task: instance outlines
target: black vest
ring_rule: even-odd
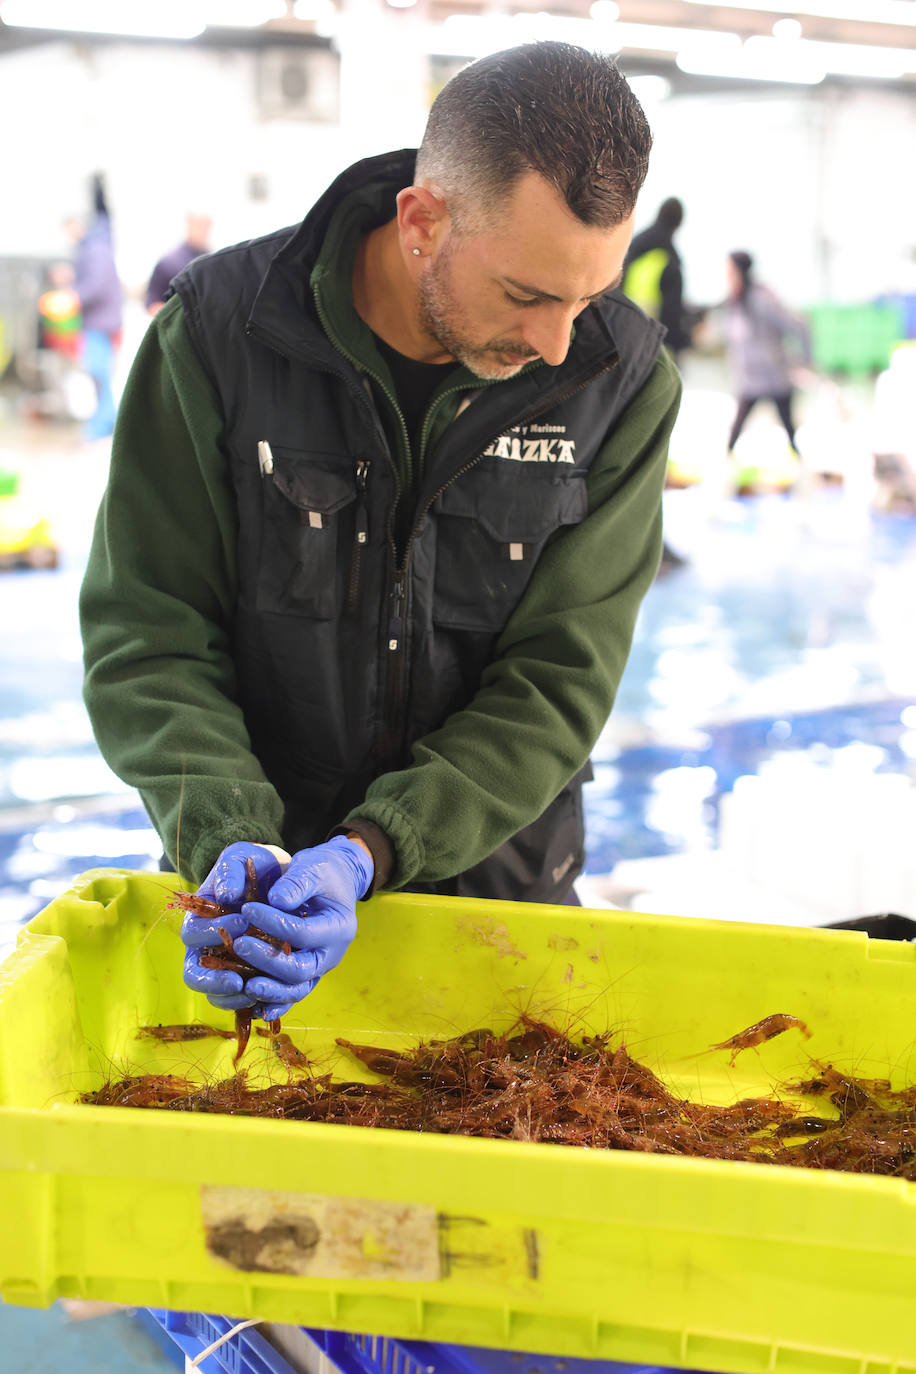
[[[374,777],[409,764],[411,745],[469,702],[550,536],[587,515],[586,474],[614,423],[647,379],[657,358],[662,330],[625,301],[615,298],[582,312],[565,362],[480,389],[427,456],[409,544],[396,558],[391,531],[399,489],[395,466],[366,380],[329,341],[318,320],[308,281],[330,217],[341,198],[368,181],[390,180],[396,189],[412,183],[413,152],[368,159],[343,173],[300,226],[193,261],[175,281],[193,344],[217,392],[224,421],[223,443],[238,505],[238,604],[232,634],[238,693],[254,752],[285,803],[284,841],[291,851],[319,842],[361,800]],[[426,890],[493,898],[562,901],[585,860],[580,790],[584,769],[538,818],[475,868]]]

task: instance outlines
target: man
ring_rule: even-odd
[[[420,152],[371,157],[342,174],[299,227],[192,262],[143,341],[122,404],[112,468],[82,594],[87,700],[102,751],[123,778],[138,787],[172,861],[220,901],[239,908],[250,858],[261,899],[220,923],[234,938],[250,921],[292,953],[242,934],[235,946],[264,976],[200,968],[198,949],[220,939],[210,921],[186,919],[186,980],[219,1004],[277,1017],[338,961],[356,930],[355,902],[378,887],[563,902],[584,861],[580,787],[626,660],[638,606],[656,571],[661,544],[660,495],[681,385],[657,326],[617,293],[651,138],[641,109],[612,61],[561,43],[524,45],[470,65],[435,101]]]
[[[171,281],[186,266],[196,258],[210,251],[210,241],[212,222],[210,215],[190,211],[186,217],[185,241],[161,257],[154,266],[147,288],[145,299],[147,313],[153,316],[159,312],[168,297]]]
[[[686,325],[683,298],[683,277],[680,255],[672,239],[683,220],[683,205],[679,199],[671,197],[661,203],[654,223],[633,238],[627,258],[623,291],[647,313],[660,321],[666,330],[665,342],[676,358],[690,344],[690,335]]]

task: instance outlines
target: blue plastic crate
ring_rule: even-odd
[[[691,1374],[687,1371],[668,1370],[655,1366],[634,1365],[607,1361],[527,1354],[480,1347],[390,1339],[368,1335],[357,1335],[310,1329],[308,1333],[343,1374]]]
[[[477,1347],[428,1343],[302,1328],[318,1349],[343,1374],[685,1374],[685,1371],[668,1371],[656,1366],[639,1366],[605,1361],[533,1355]],[[247,1327],[232,1336],[197,1367],[206,1374],[300,1374],[254,1327]],[[233,1318],[150,1308],[148,1313],[187,1358],[191,1360],[236,1324]]]
[[[232,1336],[197,1367],[205,1374],[262,1374],[293,1374],[289,1362],[265,1340],[255,1327],[247,1327]],[[149,1308],[149,1314],[187,1358],[193,1360],[213,1342],[237,1325],[236,1319],[213,1315],[170,1311]]]

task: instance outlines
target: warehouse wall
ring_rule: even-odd
[[[651,107],[655,146],[641,206],[647,219],[664,196],[680,195],[688,212],[678,240],[689,272],[688,290],[695,300],[712,300],[724,294],[723,255],[733,248],[747,248],[757,256],[761,279],[772,281],[787,298],[801,305],[817,300],[860,301],[888,291],[916,291],[916,180],[908,170],[916,160],[916,94],[879,88],[817,87],[791,90],[750,86],[746,92],[674,96]]]
[[[122,276],[129,289],[140,290],[156,257],[179,239],[185,209],[198,206],[214,213],[216,244],[228,243],[295,221],[338,170],[354,157],[415,142],[422,130],[430,87],[429,67],[408,14],[364,12],[341,37],[340,120],[333,123],[267,116],[258,95],[258,54],[246,49],[209,50],[176,45],[56,42],[0,56],[0,117],[5,134],[5,208],[0,224],[0,256],[63,253],[62,217],[85,204],[86,177],[97,167],[108,174]],[[680,194],[688,210],[681,237],[691,297],[710,302],[724,293],[722,262],[727,250],[743,245],[758,255],[761,275],[799,306],[822,299],[862,300],[888,290],[916,290],[916,183],[909,170],[916,162],[916,95],[879,87],[766,88],[749,85],[745,91],[671,96],[648,107],[657,142],[638,221],[646,222],[665,195]]]

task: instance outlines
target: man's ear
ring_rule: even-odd
[[[397,198],[397,215],[400,237],[405,250],[414,256],[427,257],[431,256],[447,235],[451,217],[444,196],[439,192],[423,186],[413,185],[399,192]]]

